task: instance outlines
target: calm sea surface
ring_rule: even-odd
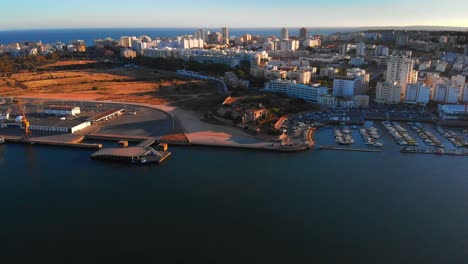
[[[199,147],[172,147],[173,154],[164,164],[152,166],[132,166],[125,164],[89,160],[90,151],[37,146],[8,144],[0,145],[0,235],[2,243],[0,255],[4,257],[27,258],[46,256],[69,263],[93,259],[104,261],[124,260],[134,263],[142,257],[157,263],[191,263],[203,261],[207,263],[466,263],[468,256],[468,177],[466,157],[400,154],[398,146],[392,146],[387,133],[385,151],[381,153],[367,153],[315,150],[298,153],[286,153]],[[328,129],[317,132],[318,141],[326,144],[333,140]]]
[[[27,41],[41,41],[44,43],[54,43],[58,41],[66,43],[72,40],[82,39],[86,41],[87,45],[93,45],[95,39],[111,37],[109,38],[120,39],[121,36],[136,36],[147,35],[152,38],[157,37],[172,37],[189,34],[194,35],[198,28],[116,28],[112,29],[55,29],[33,30],[24,30],[0,31],[0,44],[6,44],[14,42]],[[269,36],[280,36],[280,28],[230,28],[230,36],[239,36],[246,34]],[[337,32],[348,32],[359,31],[359,28],[309,28],[309,34],[321,34],[328,35]],[[299,35],[299,28],[289,28],[289,34],[293,36]],[[212,32],[221,32],[220,28],[206,29]]]

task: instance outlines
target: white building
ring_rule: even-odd
[[[358,66],[359,67],[364,65],[365,63],[365,58],[363,57],[355,57],[351,58],[351,59],[349,64],[354,66]]]
[[[460,94],[460,88],[444,84],[438,84],[437,86],[436,84],[435,92],[433,98],[434,101],[442,103],[456,104],[458,101]]]
[[[461,102],[468,103],[468,84],[465,84],[462,90]]]
[[[299,47],[299,41],[297,40],[282,39],[280,43],[280,50],[285,51],[294,51],[298,49]]]
[[[388,56],[389,54],[389,48],[387,46],[379,45],[377,47],[376,45],[375,52],[375,56]]]
[[[279,80],[273,80],[265,83],[264,91],[284,93],[291,97],[301,98],[308,101],[313,102],[318,102],[318,98],[322,95],[326,94],[328,90],[326,87],[320,87],[301,84],[297,84],[295,81]]]
[[[133,49],[125,48],[121,48],[120,52],[120,56],[125,58],[132,59],[136,57],[137,55],[136,51],[131,50]]]
[[[320,68],[320,77],[325,78],[332,79],[336,78],[335,77],[339,72],[339,70],[333,67],[322,67],[324,68]]]
[[[120,38],[119,45],[126,48],[131,48],[132,46],[132,41],[138,39],[134,36],[123,36]]]
[[[337,106],[338,100],[335,96],[329,94],[325,94],[318,97],[317,103],[322,107],[327,108],[334,108]]]
[[[361,93],[362,87],[362,82],[360,78],[335,78],[333,84],[333,94],[334,96],[345,97],[351,97],[360,93]]]
[[[359,42],[361,43],[357,44],[356,49],[356,56],[363,57],[365,56],[366,44],[363,42]]]
[[[303,47],[317,47],[321,46],[321,40],[319,39],[307,39],[302,42]]]
[[[439,105],[438,108],[439,112],[439,116],[445,120],[468,120],[468,105]]]
[[[462,88],[465,86],[466,80],[466,76],[462,75],[458,74],[460,75],[452,76],[451,79],[451,85],[455,87]]]
[[[375,101],[378,103],[392,104],[396,104],[400,102],[401,98],[402,90],[402,86],[396,82],[395,83],[385,82],[380,82],[377,84],[376,93],[376,97]]]
[[[74,106],[66,106],[56,105],[52,105],[46,108],[45,109],[45,114],[55,115],[66,116],[75,116],[80,114],[80,107]]]
[[[358,107],[367,108],[369,105],[370,97],[367,95],[356,95],[352,97],[353,104],[355,108],[360,108]]]
[[[436,71],[441,72],[445,72],[448,65],[448,63],[444,61],[438,61],[436,64]]]
[[[289,35],[288,30],[287,28],[282,28],[281,31],[281,37],[282,41],[284,39],[289,39]]]
[[[409,84],[407,87],[405,95],[405,102],[409,103],[420,104],[424,105],[428,103],[430,99],[431,93],[431,89],[430,87],[420,83],[416,83],[418,84]]]
[[[298,83],[302,84],[306,84],[310,83],[310,82],[312,75],[311,71],[289,71],[291,72],[287,72],[287,75],[288,79],[293,80],[294,80]]]
[[[407,84],[415,83],[417,80],[417,71],[413,70],[414,66],[414,61],[413,59],[401,56],[391,56],[388,61],[386,74],[385,75],[385,80],[390,83],[399,82],[402,88],[402,92],[405,93]]]
[[[370,74],[366,73],[366,71],[362,69],[358,68],[352,68],[347,70],[347,77],[349,78],[353,78],[360,79],[362,84],[361,90],[358,92],[361,93],[367,92],[370,79]]]

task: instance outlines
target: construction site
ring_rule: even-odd
[[[0,143],[15,143],[32,144],[89,149],[98,151],[89,157],[96,159],[128,162],[137,164],[160,163],[171,155],[163,136],[178,131],[171,116],[159,110],[140,106],[111,103],[107,103],[41,101],[30,99],[7,98],[0,100]]]

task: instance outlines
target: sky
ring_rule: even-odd
[[[351,0],[284,0],[280,1],[272,0],[232,0],[228,1],[218,0],[175,0],[171,1],[147,0],[128,1],[116,0],[83,0],[75,1],[41,0],[23,0],[19,1],[3,1],[0,5],[0,30],[58,28],[105,28],[138,27],[142,28],[175,27],[193,28],[198,27],[302,27],[336,27],[401,26],[422,25],[468,27],[468,0],[463,0]]]

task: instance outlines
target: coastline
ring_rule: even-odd
[[[159,104],[159,105],[144,103],[125,102],[102,100],[95,100],[100,96],[88,96],[85,100],[79,97],[75,97],[70,93],[65,99],[56,95],[50,94],[46,96],[19,96],[19,98],[30,100],[71,101],[80,101],[90,103],[98,103],[121,104],[132,105],[151,108],[161,111],[167,115],[181,127],[183,136],[173,138],[169,135],[159,137],[160,141],[166,143],[180,145],[186,145],[236,148],[295,152],[310,149],[314,144],[313,137],[315,129],[309,129],[306,133],[305,139],[309,142],[307,145],[303,144],[290,146],[282,146],[279,142],[269,141],[264,141],[235,127],[226,126],[208,123],[201,121],[197,113],[166,104]]]

